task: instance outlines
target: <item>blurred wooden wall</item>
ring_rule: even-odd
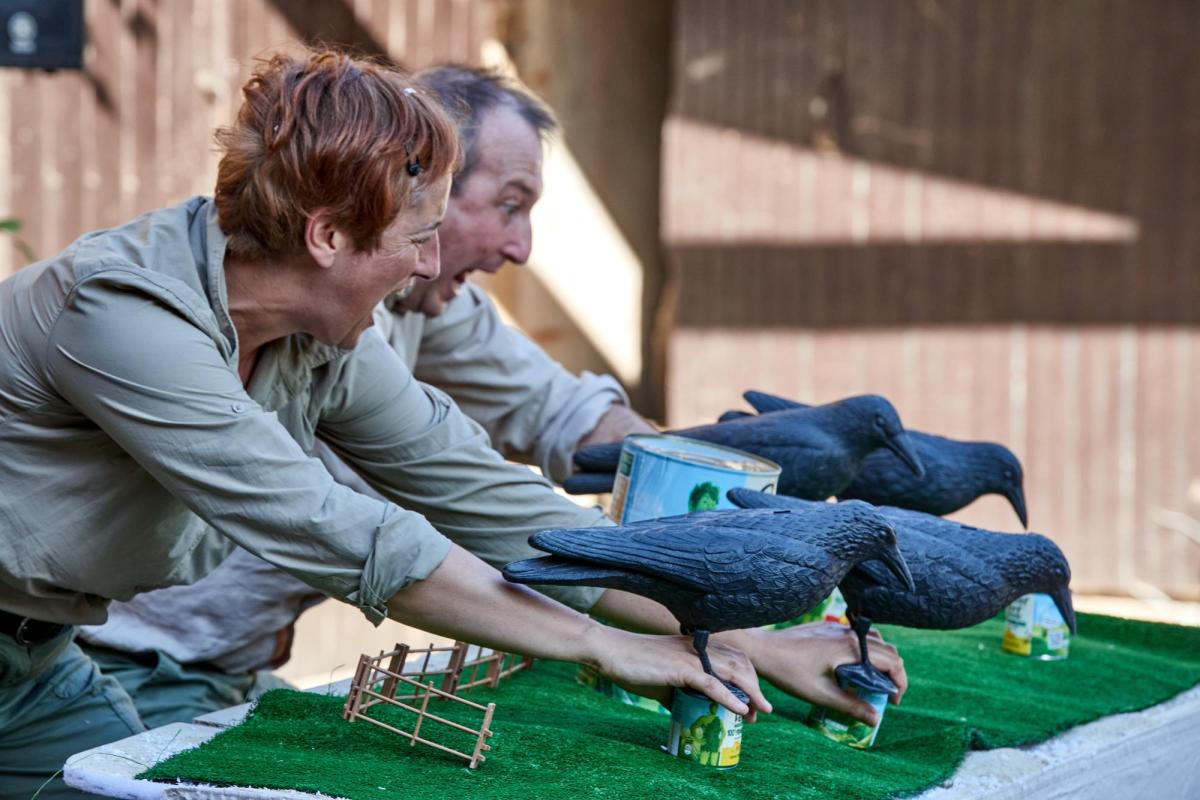
[[[890,2],[883,0],[684,0],[676,4],[672,101],[664,141],[663,230],[679,295],[669,353],[669,418],[674,425],[711,420],[749,386],[812,402],[868,391],[890,396],[911,428],[1008,443],[1024,461],[1032,528],[1056,538],[1072,559],[1076,588],[1154,593],[1153,586],[1184,597],[1200,594],[1199,541],[1159,524],[1174,512],[1200,518],[1200,272],[1197,233],[1200,211],[1200,67],[1195,58],[1200,6],[1180,0],[1146,3],[1121,0]],[[1018,524],[1002,499],[990,497],[960,516],[1009,530]]]
[[[83,232],[123,222],[136,214],[213,190],[216,162],[211,131],[230,121],[240,101],[240,91],[253,57],[308,40],[348,45],[363,53],[388,57],[411,68],[442,60],[478,62],[482,42],[492,29],[490,4],[471,0],[85,0],[86,42],[84,70],[51,73],[0,68],[0,217],[15,216],[25,224],[24,238],[39,257],[51,256]],[[0,238],[0,277],[25,264],[21,252]]]

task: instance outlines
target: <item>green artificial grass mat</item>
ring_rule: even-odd
[[[344,698],[281,690],[268,693],[242,724],[141,774],[142,778],[304,790],[360,800],[462,797],[622,798],[651,796],[701,798],[883,798],[915,794],[951,776],[968,750],[1032,744],[1080,723],[1157,704],[1200,682],[1200,629],[1081,614],[1069,659],[1057,662],[1032,661],[1000,650],[1003,624],[997,619],[963,631],[920,631],[883,626],[884,636],[901,648],[911,684],[901,707],[890,706],[873,749],[861,752],[831,741],[802,724],[810,705],[769,689],[775,712],[743,728],[741,763],[734,770],[716,771],[672,758],[658,749],[666,737],[669,718],[613,701],[574,682],[574,665],[543,662],[508,679],[497,690],[473,690],[472,701],[497,704],[487,761],[472,772],[462,761],[364,722],[347,723],[340,718]],[[449,729],[427,722],[422,734],[453,747],[470,750]],[[480,712],[452,709],[443,701],[434,712],[478,727]],[[368,712],[384,721],[397,710],[379,705]],[[412,716],[401,714],[400,729],[412,730]]]

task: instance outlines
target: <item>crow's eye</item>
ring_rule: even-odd
[[[874,421],[876,426],[881,429],[886,429],[886,421],[882,415],[877,414]]]

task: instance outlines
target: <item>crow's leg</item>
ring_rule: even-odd
[[[698,629],[693,632],[693,645],[698,654],[704,670],[709,675],[716,677],[710,662],[706,651],[709,634],[709,631]]]
[[[867,637],[872,623],[870,619],[864,616],[849,612],[848,614],[851,626],[857,636],[860,647],[861,663],[865,665],[870,665],[868,650]]]

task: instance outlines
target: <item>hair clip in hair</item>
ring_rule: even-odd
[[[404,87],[403,92],[407,95],[416,95],[416,90],[411,87]]]
[[[414,160],[407,164],[407,171],[410,176],[416,177],[420,173],[421,169],[419,162]]]

